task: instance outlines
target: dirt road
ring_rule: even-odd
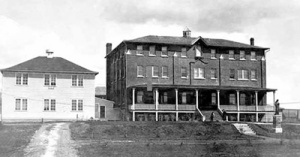
[[[41,126],[41,127],[34,135],[31,140],[29,144],[25,149],[25,156],[28,157],[76,157],[77,153],[75,149],[76,143],[71,139],[69,125],[71,123],[46,123]]]

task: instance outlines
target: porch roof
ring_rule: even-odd
[[[202,90],[200,89],[213,90],[229,90],[246,91],[255,91],[272,92],[277,91],[277,89],[265,88],[254,87],[250,87],[228,86],[212,86],[194,85],[178,85],[160,84],[152,84],[152,88],[166,88],[189,89],[197,89]],[[128,88],[141,87],[146,87],[147,89],[147,84],[141,84],[139,85],[135,85]]]

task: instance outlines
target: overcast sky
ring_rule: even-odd
[[[45,49],[54,50],[54,55],[65,58],[91,70],[100,72],[96,78],[96,85],[105,86],[105,44],[110,41],[115,48],[122,40],[132,39],[147,35],[181,36],[183,28],[188,27],[192,32],[192,37],[220,38],[232,40],[249,44],[250,37],[255,37],[255,45],[271,48],[266,57],[267,65],[267,88],[277,88],[276,96],[280,101],[283,107],[294,108],[300,108],[300,76],[300,57],[299,53],[300,31],[300,1],[294,0],[271,0],[267,1],[249,0],[150,0],[44,0],[0,0],[0,69],[9,67],[38,56],[45,56]]]

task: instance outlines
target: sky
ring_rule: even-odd
[[[278,89],[275,96],[280,102],[282,107],[300,109],[300,80],[300,57],[298,50],[300,38],[300,0],[270,0],[266,1],[250,0],[153,0],[54,0],[0,0],[0,69],[7,68],[38,56],[46,56],[46,48],[54,52],[54,56],[62,57],[91,70],[99,72],[96,78],[96,86],[105,86],[105,63],[106,43],[113,43],[113,48],[123,41],[149,35],[174,36],[182,36],[183,29],[187,27],[191,30],[193,37],[218,38],[226,39],[248,44],[251,37],[255,38],[255,45],[271,48],[266,56],[267,68],[267,87]],[[268,97],[268,103],[272,103],[272,93]]]

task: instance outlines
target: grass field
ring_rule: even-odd
[[[282,144],[279,142],[271,144],[261,144],[256,142],[259,138],[243,135],[237,132],[230,123],[220,123],[216,122],[212,123],[197,123],[147,122],[78,122],[71,125],[72,138],[82,145],[76,149],[78,149],[79,156],[131,156],[135,157],[142,156],[146,157],[149,156],[252,156],[279,156],[277,152],[280,150],[283,154],[287,149],[290,154],[297,155],[297,151],[293,150],[294,143]]]
[[[0,123],[0,155],[1,157],[20,156],[24,156],[24,154],[23,150],[27,145],[29,143],[32,136],[35,132],[35,131],[39,129],[40,125],[38,124],[17,124],[1,125]]]

